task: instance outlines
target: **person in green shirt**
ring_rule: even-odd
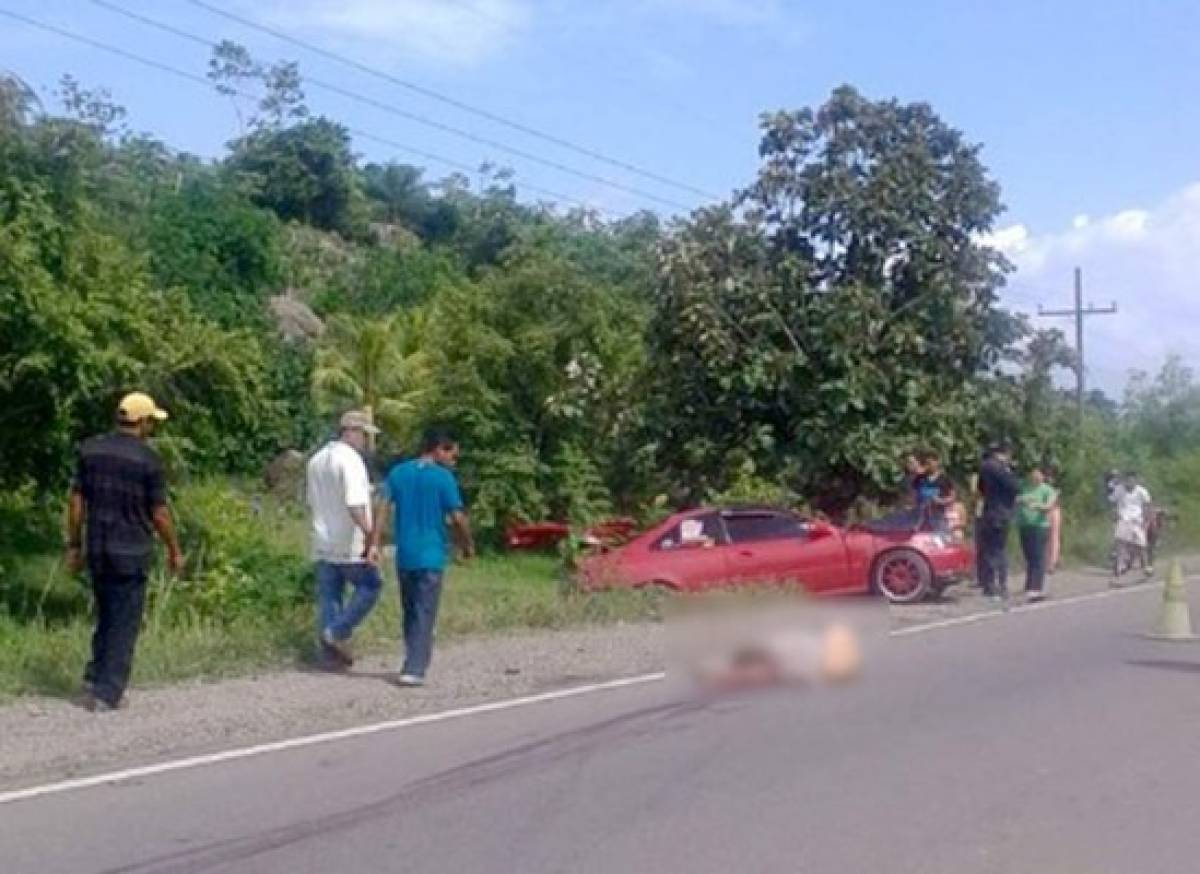
[[[1030,472],[1017,501],[1017,524],[1020,542],[1026,565],[1026,596],[1028,601],[1039,601],[1045,599],[1044,584],[1046,569],[1047,545],[1051,527],[1051,513],[1057,505],[1058,495],[1055,489],[1047,483],[1044,471],[1035,467]]]

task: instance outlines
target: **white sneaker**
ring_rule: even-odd
[[[420,687],[424,685],[425,681],[423,677],[412,674],[401,674],[397,680],[397,685],[404,687]]]

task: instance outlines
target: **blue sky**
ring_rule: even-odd
[[[1071,266],[1082,263],[1090,299],[1119,301],[1121,315],[1092,320],[1089,331],[1093,381],[1115,390],[1130,367],[1154,368],[1169,350],[1196,359],[1189,328],[1200,316],[1200,150],[1200,63],[1200,3],[1158,1],[1093,3],[1070,0],[995,4],[940,1],[811,3],[758,0],[215,0],[211,2],[412,81],[700,188],[722,194],[749,181],[756,165],[756,116],[761,110],[817,104],[837,85],[848,81],[870,96],[925,101],[977,142],[1009,205],[994,239],[1021,268],[1010,284],[1009,304],[1022,309],[1068,302]],[[187,83],[0,18],[0,64],[46,90],[66,71],[90,85],[104,85],[129,109],[133,127],[152,131],[177,147],[212,156],[239,130],[230,101]],[[505,129],[357,73],[221,19],[182,0],[111,0],[211,39],[234,38],[264,59],[297,59],[304,72],[447,123],[690,205],[702,200]],[[654,204],[311,89],[309,105],[348,124],[473,166],[488,159],[515,167],[519,178],[620,213]],[[203,48],[131,22],[84,0],[0,0],[1,6],[202,74],[208,57]],[[372,158],[412,158],[362,141],[358,150]],[[449,170],[430,164],[433,178]]]

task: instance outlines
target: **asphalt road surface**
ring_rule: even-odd
[[[802,872],[1146,874],[1200,871],[1200,644],[1164,644],[1141,639],[1161,595],[1152,589],[891,639],[870,664],[864,681],[845,691],[818,693],[774,692],[701,704],[660,682],[422,726],[0,805],[0,869],[6,874],[80,872],[523,872]]]

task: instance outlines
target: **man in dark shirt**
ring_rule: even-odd
[[[977,521],[976,532],[977,566],[983,593],[997,600],[1007,599],[1007,577],[1008,573],[1007,546],[1008,535],[1020,486],[1019,481],[1010,468],[1010,450],[1007,444],[1001,443],[990,447],[980,467],[978,486],[983,502],[982,511]]]
[[[81,447],[69,498],[67,564],[76,573],[86,566],[91,577],[96,605],[96,624],[92,641],[92,658],[84,673],[84,704],[94,712],[119,708],[129,679],[144,606],[148,571],[152,556],[155,530],[167,546],[169,570],[178,574],[184,563],[167,506],[163,466],[157,454],[145,443],[156,423],[168,417],[148,395],[136,393],[124,397],[117,410],[117,431],[85,441]]]

